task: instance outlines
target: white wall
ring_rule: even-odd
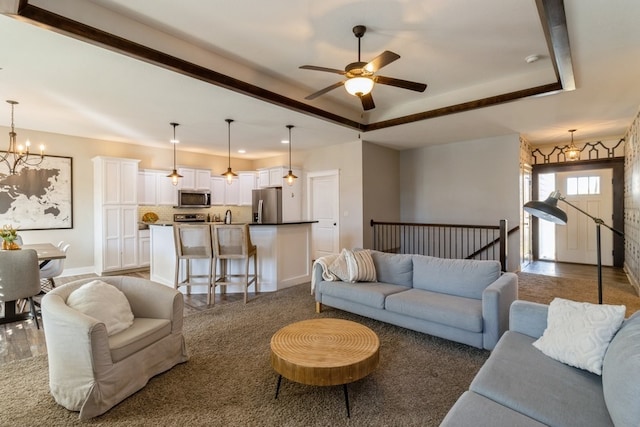
[[[468,141],[404,151],[400,155],[400,188],[401,220],[408,222],[440,223],[474,225],[498,225],[500,219],[507,219],[509,229],[519,225],[520,210],[519,201],[519,135],[513,134],[500,137]],[[519,236],[515,233],[509,240],[509,270],[519,269]]]
[[[339,224],[340,234],[340,248],[346,248],[363,247],[363,229],[362,225],[363,211],[363,190],[362,141],[358,140],[350,143],[327,146],[322,148],[301,153],[297,155],[306,173],[330,170],[339,170],[340,190],[339,208],[340,214]]]
[[[379,221],[400,221],[400,152],[368,142],[363,142],[363,210],[364,214],[362,219],[363,237],[363,248],[373,248],[373,232],[370,223],[372,219]]]

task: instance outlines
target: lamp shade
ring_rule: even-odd
[[[557,207],[557,203],[560,196],[560,192],[552,192],[548,198],[544,201],[533,201],[527,202],[524,206],[524,210],[533,215],[540,218],[557,224],[564,225],[567,223],[567,216],[564,211]]]
[[[348,93],[355,96],[363,96],[369,94],[373,88],[374,82],[371,78],[365,77],[354,77],[345,81],[344,86]]]

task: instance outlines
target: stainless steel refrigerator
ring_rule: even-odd
[[[271,188],[257,189],[252,190],[252,204],[253,220],[255,223],[276,224],[282,223],[282,187],[269,187]]]

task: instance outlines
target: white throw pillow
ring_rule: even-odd
[[[134,317],[127,299],[125,295],[117,288],[100,280],[94,280],[83,285],[71,292],[67,299],[67,305],[75,309],[104,323],[109,336],[125,330],[133,324]]]
[[[542,336],[532,344],[546,355],[563,363],[601,375],[603,358],[611,340],[620,327],[624,319],[626,309],[625,305],[604,305],[576,302],[559,298],[555,298],[549,305],[547,321],[547,327]]]

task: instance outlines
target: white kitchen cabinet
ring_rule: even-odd
[[[177,187],[172,184],[171,179],[167,177],[168,173],[166,171],[146,170],[138,172],[138,204],[150,206],[161,205],[173,206],[177,205]]]
[[[99,275],[110,272],[138,267],[138,223],[137,200],[138,166],[139,160],[105,157],[93,157],[94,167],[94,257],[95,272]]]
[[[152,206],[157,204],[157,173],[152,171],[138,171],[137,193],[138,203],[140,205],[148,205]]]
[[[252,190],[256,188],[257,177],[255,172],[238,172],[239,188],[239,198],[238,205],[243,206],[252,206]]]
[[[150,232],[149,228],[144,230],[138,230],[138,244],[139,266],[141,267],[145,267],[150,265]]]
[[[225,178],[225,205],[230,206],[237,206],[239,203],[239,190],[240,186],[239,184],[239,180],[237,177],[228,182]]]
[[[258,184],[259,188],[264,188],[269,186],[270,178],[270,174],[268,169],[260,169],[262,170],[258,170]]]
[[[184,177],[179,180],[179,185],[181,189],[198,189],[196,190],[210,189],[210,181],[211,177],[210,170],[201,169],[185,168],[179,168],[178,173]]]
[[[173,185],[171,179],[167,177],[168,173],[165,171],[157,173],[156,185],[157,205],[176,206],[178,203],[178,187]]]
[[[222,177],[215,176],[210,179],[211,204],[217,206],[221,206],[225,204],[225,193],[226,179]]]

